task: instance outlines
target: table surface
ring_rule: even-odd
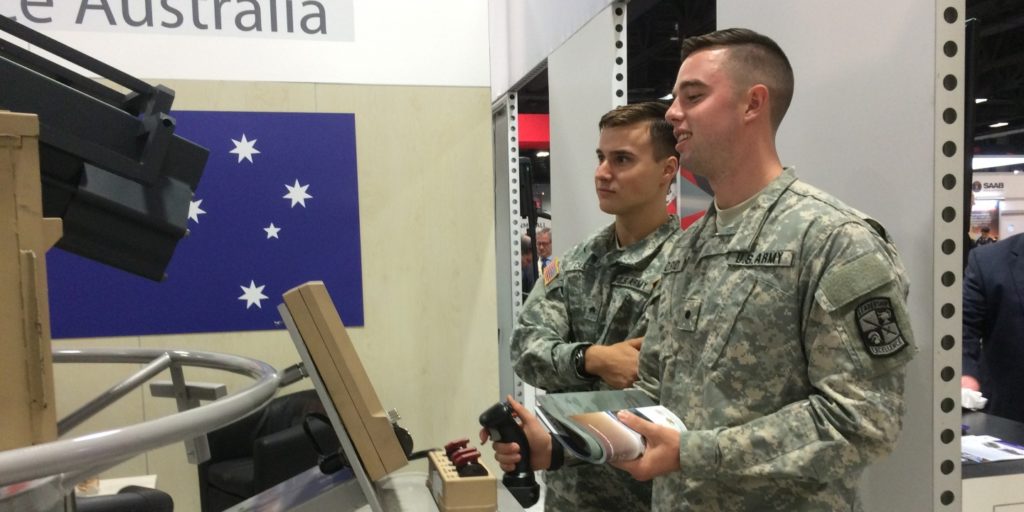
[[[1024,424],[1011,420],[980,412],[968,412],[963,415],[963,424],[966,428],[965,435],[990,435],[1017,444],[1024,444]],[[1009,460],[979,463],[968,461],[962,461],[962,479],[1024,473],[1024,460]]]

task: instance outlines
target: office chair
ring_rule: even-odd
[[[322,455],[331,455],[339,450],[340,444],[330,424],[322,420],[324,409],[315,390],[306,390],[273,398],[265,408],[224,427],[207,434],[211,458],[198,466],[201,506],[203,512],[219,512],[255,495],[318,464]]]

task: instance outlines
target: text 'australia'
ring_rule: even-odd
[[[352,40],[352,0],[84,0],[73,2],[57,2],[53,0],[20,0],[16,12],[1,12],[23,23],[59,29],[69,29],[131,31],[150,31],[167,33],[244,36],[271,36],[300,37],[335,40]]]

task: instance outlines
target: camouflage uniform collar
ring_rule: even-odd
[[[641,264],[660,248],[664,241],[674,233],[681,229],[679,218],[674,214],[670,214],[666,221],[645,238],[623,248],[616,248],[616,237],[613,223],[603,229],[588,248],[590,253],[588,260],[593,262],[605,257],[617,263],[629,266],[635,266]]]
[[[723,246],[721,252],[747,252],[752,248],[765,222],[783,193],[791,187],[797,180],[794,167],[785,167],[780,175],[765,187],[759,194],[756,200],[743,215],[736,226],[735,232],[717,234],[715,219],[717,215],[714,207],[709,208],[707,212],[696,229],[692,245],[696,244],[699,239],[707,239],[718,236],[727,236],[731,237],[727,245]]]

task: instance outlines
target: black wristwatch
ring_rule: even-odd
[[[585,368],[585,351],[593,345],[589,343],[583,343],[575,347],[571,355],[571,361],[578,378],[585,380],[596,380],[597,376],[588,373]]]
[[[551,452],[551,461],[548,470],[553,471],[560,469],[564,464],[565,458],[564,453],[564,449],[560,441],[555,438],[554,434],[551,434],[552,451]]]

